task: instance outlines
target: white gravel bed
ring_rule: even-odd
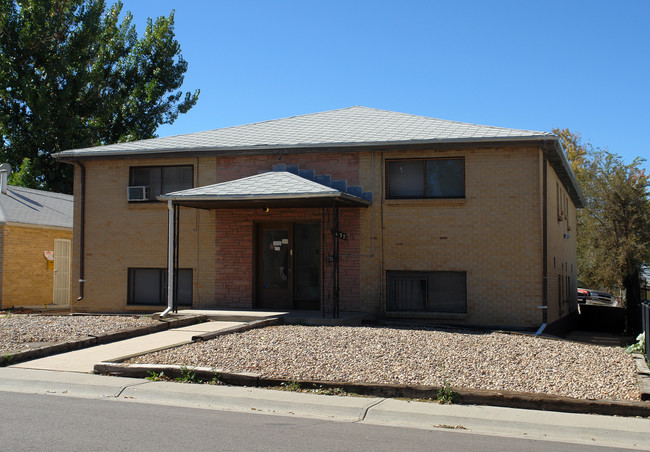
[[[22,351],[42,345],[46,345],[60,342],[78,340],[93,335],[116,332],[132,328],[147,326],[158,323],[150,317],[144,316],[87,315],[34,315],[13,314],[0,318],[0,354]]]
[[[223,336],[201,343],[195,343],[138,357],[128,361],[134,363],[169,364],[204,366],[230,372],[252,372],[270,378],[441,386],[446,382],[453,387],[545,393],[587,399],[640,400],[640,395],[636,382],[635,366],[631,357],[621,347],[605,347],[517,334],[472,332],[467,330],[454,330],[348,327],[276,326]]]

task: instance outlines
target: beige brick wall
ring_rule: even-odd
[[[345,299],[343,308],[377,312],[385,311],[386,270],[432,271],[466,271],[468,285],[467,314],[443,320],[473,325],[538,327],[543,321],[542,298],[543,267],[542,262],[543,227],[542,152],[535,146],[509,146],[408,151],[370,151],[341,155],[333,154],[283,155],[282,163],[297,164],[303,169],[316,169],[319,174],[327,173],[374,192],[373,206],[359,210],[359,232],[353,236],[360,253],[358,301]],[[86,160],[86,214],[85,291],[83,300],[76,302],[78,296],[80,203],[79,166],[75,168],[75,231],[73,267],[73,305],[77,310],[108,311],[152,309],[126,306],[128,267],[166,267],[167,233],[167,209],[163,203],[127,203],[126,196],[130,166],[194,164],[195,187],[249,175],[280,161],[280,156],[154,159]],[[466,198],[458,200],[386,200],[384,194],[386,158],[464,157],[465,163]],[[194,269],[194,308],[207,308],[231,303],[218,299],[224,286],[217,272],[218,233],[215,225],[218,211],[181,209],[181,266]],[[555,216],[555,172],[548,166],[549,269],[575,272],[575,233],[570,231],[570,240],[558,233],[562,226]],[[558,275],[549,271],[549,321],[567,313],[553,310],[553,278]],[[250,295],[238,295],[231,305],[253,304]],[[575,208],[570,203],[569,223],[575,229]],[[247,218],[247,232],[261,218]],[[246,277],[252,283],[250,271]],[[351,268],[346,274],[355,275]]]
[[[73,253],[72,302],[73,309],[80,311],[97,311],[152,310],[156,308],[148,307],[126,306],[128,286],[128,267],[167,268],[167,225],[168,211],[165,203],[128,203],[126,198],[129,181],[129,167],[134,166],[179,165],[193,165],[195,186],[215,183],[215,158],[205,157],[200,159],[194,158],[100,160],[90,160],[83,163],[86,169],[85,254],[85,271],[84,298],[79,302],[79,263],[81,212],[80,167],[75,164],[75,220]],[[214,296],[214,212],[204,210],[180,208],[180,267],[193,269],[194,288],[193,295],[193,305],[198,308],[211,304]]]
[[[461,323],[471,324],[536,327],[542,322],[541,301],[542,269],[542,228],[540,203],[539,150],[535,147],[498,148],[432,150],[401,152],[366,152],[361,155],[362,168],[361,183],[366,187],[374,185],[374,206],[362,213],[361,267],[362,305],[370,310],[385,310],[385,272],[392,270],[429,271],[467,271],[467,316],[439,316],[449,322],[454,317]],[[393,158],[428,158],[432,157],[464,157],[465,164],[466,198],[457,200],[385,200],[385,160]]]
[[[358,183],[358,160],[356,154],[340,156],[332,154],[295,154],[246,157],[219,157],[153,159],[93,160],[86,161],[85,270],[84,297],[79,302],[79,270],[81,207],[80,167],[75,164],[75,236],[73,248],[72,306],[77,311],[122,311],[155,310],[148,306],[127,306],[128,268],[133,267],[165,268],[167,252],[167,206],[162,203],[128,203],[126,197],[130,166],[182,165],[194,165],[195,187],[257,174],[261,170],[270,170],[275,163],[295,164],[304,169],[316,169],[319,174],[331,174],[333,178],[347,180],[352,184]],[[236,270],[237,262],[226,272],[218,270],[225,267],[221,260],[224,239],[232,241],[233,237],[223,237],[218,234],[217,225],[223,226],[223,219],[217,224],[216,217],[224,210],[206,210],[182,208],[180,216],[180,268],[193,268],[194,282],[193,306],[197,308],[236,307],[249,309],[255,307],[251,297],[252,269],[245,273]],[[342,276],[344,309],[358,309],[358,258],[344,255],[341,265],[348,266],[354,261],[354,267]],[[240,211],[245,218],[245,226],[240,228],[250,242],[255,222],[288,219],[287,215],[262,215],[256,210],[252,212]],[[321,213],[320,209],[313,212],[291,212],[292,221],[320,219]],[[341,246],[341,253],[358,255],[358,251],[345,252],[358,241],[354,236]],[[223,288],[236,283],[242,293],[223,295]],[[249,247],[249,252],[244,254],[246,263],[250,261],[254,244],[250,243],[237,243],[237,247]],[[358,227],[358,219],[354,226],[346,232],[355,234]],[[350,216],[346,208],[342,219]]]
[[[51,304],[53,300],[53,281],[54,273],[53,268],[48,268],[48,262],[44,255],[44,251],[54,251],[54,239],[72,239],[72,231],[63,229],[51,229],[39,227],[5,225],[0,228],[2,236],[2,273],[1,302],[2,308],[9,308],[14,306],[37,305]]]
[[[547,250],[548,294],[548,322],[551,323],[577,309],[577,283],[576,232],[577,210],[551,166],[547,162],[547,203],[548,207],[547,228],[548,245]]]

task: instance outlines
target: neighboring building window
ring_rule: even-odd
[[[387,160],[387,198],[461,198],[465,197],[464,170],[464,158],[435,158],[437,159],[399,160]]]
[[[130,187],[137,187],[141,186],[148,187],[148,193],[147,200],[155,200],[158,195],[186,189],[193,187],[193,168],[190,164],[185,166],[166,166],[144,167],[130,167],[129,184]]]
[[[167,304],[167,268],[128,268],[128,294],[127,305],[147,305],[158,306]],[[177,300],[179,305],[186,306],[192,306],[192,269],[178,269],[178,283]]]
[[[436,271],[428,272],[388,271],[387,276],[387,311],[394,311],[432,312],[451,313],[467,313],[467,293],[466,272],[458,272]]]

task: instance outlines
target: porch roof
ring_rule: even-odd
[[[277,207],[330,207],[335,200],[340,207],[367,207],[371,202],[361,198],[309,180],[292,173],[280,171],[264,173],[226,182],[168,193],[157,197],[159,201],[171,201],[177,205],[206,209],[233,208]]]

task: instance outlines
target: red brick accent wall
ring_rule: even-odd
[[[258,209],[218,209],[216,213],[216,297],[216,307],[228,309],[250,309],[255,307],[254,292],[255,242],[255,224],[262,222],[318,222],[322,225],[322,209],[272,209],[267,214]],[[345,310],[359,310],[359,289],[360,273],[359,268],[360,236],[359,225],[359,210],[355,208],[340,209],[340,229],[348,234],[348,240],[340,242],[340,309]],[[326,237],[331,240],[330,226],[327,225]],[[325,253],[329,253],[331,244],[327,243]],[[327,215],[331,215],[331,209],[328,209]]]
[[[297,209],[273,209],[266,214],[257,209],[216,210],[216,303],[218,308],[249,309],[255,307],[254,293],[255,243],[255,223],[260,222],[318,222],[322,225],[323,209]],[[333,180],[346,180],[348,185],[359,185],[359,155],[355,153],[311,153],[309,154],[283,154],[225,157],[217,157],[217,182],[223,182],[258,174],[264,171],[271,171],[276,164],[298,165],[301,170],[314,170],[316,175],[330,175]],[[360,310],[360,213],[358,208],[340,208],[340,229],[348,234],[348,240],[340,242],[340,310]],[[331,221],[331,209],[326,210],[326,221]],[[326,238],[331,240],[330,225],[327,225]],[[325,252],[332,247],[328,241],[326,248]]]
[[[359,153],[343,153],[282,154],[229,157],[217,157],[217,182],[223,182],[233,180],[257,174],[261,171],[271,171],[275,164],[299,165],[300,169],[313,169],[317,175],[330,174],[333,180],[346,180],[349,185],[359,185]]]

